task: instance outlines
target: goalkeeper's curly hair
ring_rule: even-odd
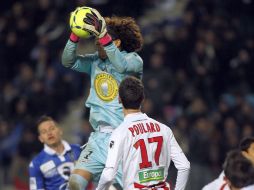
[[[120,39],[121,41],[121,48],[126,51],[129,52],[136,52],[140,50],[141,50],[143,43],[143,38],[139,27],[135,21],[132,17],[123,17],[114,16],[110,17],[106,17],[105,19],[107,26],[108,33],[112,36],[113,40],[116,39]]]

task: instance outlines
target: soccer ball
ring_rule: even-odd
[[[73,33],[79,37],[82,38],[87,38],[91,36],[91,33],[83,29],[84,24],[85,26],[84,18],[86,18],[86,13],[91,13],[91,8],[89,7],[85,7],[85,6],[83,7],[78,7],[71,13],[70,20],[70,27]]]

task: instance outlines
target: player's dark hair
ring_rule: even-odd
[[[243,139],[242,139],[239,146],[240,150],[245,151],[247,151],[251,144],[254,143],[254,137],[247,137]]]
[[[144,87],[141,81],[141,80],[138,79],[132,76],[128,77],[126,77],[121,83],[119,87],[119,95],[124,108],[127,109],[139,109],[144,98]]]
[[[108,33],[112,36],[113,39],[120,39],[121,41],[121,48],[126,51],[129,52],[135,52],[139,51],[142,47],[143,43],[143,38],[139,27],[136,23],[134,19],[131,17],[123,17],[114,16],[110,17],[106,17],[105,20],[106,20]]]
[[[38,119],[36,123],[38,135],[39,133],[39,128],[40,124],[44,123],[42,122],[51,121],[56,122],[52,117],[45,115],[42,116]]]
[[[241,188],[254,184],[254,168],[252,164],[248,159],[243,156],[240,150],[233,150],[228,153],[225,161],[223,165],[223,167],[225,174],[226,177],[235,188]]]

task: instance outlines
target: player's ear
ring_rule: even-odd
[[[60,128],[58,124],[56,127],[58,132],[58,135],[59,133],[61,137],[63,135],[63,131],[61,127]]]
[[[250,160],[252,160],[251,156],[247,153],[249,152],[243,151],[241,152],[244,157]]]
[[[59,127],[60,133],[61,137],[63,134],[63,130],[60,128]]]
[[[120,39],[116,39],[115,41],[114,39],[114,43],[119,49],[121,45],[121,40]]]
[[[38,138],[41,143],[45,143],[44,142],[41,136],[39,134]]]
[[[230,185],[230,182],[226,176],[224,176],[223,180],[229,185]]]

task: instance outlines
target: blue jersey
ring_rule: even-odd
[[[143,62],[141,58],[138,54],[134,52],[128,53],[125,51],[121,51],[113,44],[104,47],[108,58],[104,60],[100,59],[97,52],[94,54],[87,54],[84,56],[76,56],[76,52],[77,44],[70,41],[68,41],[64,50],[62,60],[64,65],[70,65],[73,70],[86,73],[90,75],[91,81],[90,93],[86,101],[86,105],[90,110],[90,116],[89,120],[91,124],[95,131],[99,130],[98,126],[102,125],[111,126],[114,128],[118,127],[123,120],[123,116],[122,107],[118,100],[118,87],[121,81],[127,76],[131,75],[136,77],[141,78],[143,71]]]
[[[65,149],[61,155],[57,155],[55,151],[46,145],[45,145],[43,150],[32,160],[29,166],[30,184],[30,190],[64,190],[68,189],[67,186],[70,174],[74,167],[74,163],[78,158],[80,154],[81,150],[78,145],[69,145],[66,141],[62,141]]]

